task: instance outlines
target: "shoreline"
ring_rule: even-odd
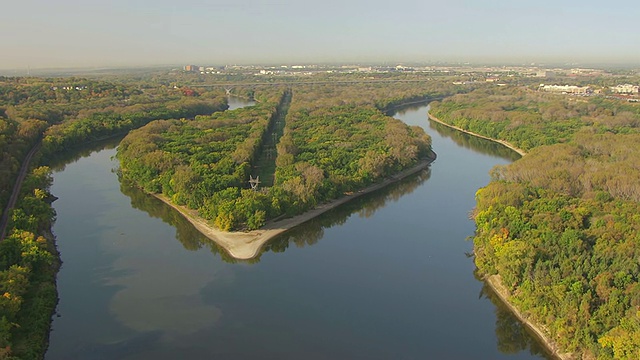
[[[432,97],[434,98],[427,97],[420,99],[422,100],[417,100],[406,102],[391,106],[390,108],[385,110],[380,110],[384,113],[388,116],[389,116],[393,117],[401,108],[413,105],[424,103],[428,103],[432,101],[441,100],[445,97],[444,96],[441,96],[437,97]]]
[[[509,301],[510,294],[503,284],[499,275],[490,275],[483,278],[484,281],[493,292],[517,319],[529,329],[548,351],[552,357],[562,360],[570,360],[574,359],[574,354],[561,352],[560,348],[554,340],[544,331],[542,326],[527,317],[513,304]],[[492,138],[475,133],[444,122],[431,114],[427,114],[429,119],[443,125],[458,131],[474,136],[498,143],[516,152],[522,156],[526,155],[525,151],[506,141]]]
[[[450,124],[446,123],[434,116],[428,113],[428,118],[431,120],[448,127],[467,134],[484,139],[498,143],[514,151],[522,156],[526,155],[525,151],[506,141],[498,139],[492,138],[479,134],[472,132]]]
[[[570,360],[575,359],[572,353],[562,353],[559,346],[547,335],[542,326],[532,321],[517,308],[513,304],[509,302],[510,295],[508,290],[504,286],[499,275],[490,275],[483,278],[485,282],[491,289],[494,293],[520,322],[524,324],[529,330],[531,330],[553,357],[562,360]]]
[[[436,158],[435,152],[431,151],[431,155],[427,158],[420,161],[415,165],[383,180],[358,191],[323,204],[296,216],[275,221],[270,220],[261,229],[244,232],[227,232],[219,230],[208,224],[207,220],[199,217],[197,211],[178,205],[173,204],[166,196],[158,194],[150,194],[157,198],[181,213],[197,230],[223,248],[233,257],[240,260],[246,260],[256,257],[264,245],[274,237],[358,197],[378,190],[427,168]]]

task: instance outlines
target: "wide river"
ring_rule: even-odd
[[[516,160],[517,155],[497,144],[458,133],[428,121],[426,104],[399,111],[395,116],[409,124],[422,126],[431,135],[438,158],[427,170],[373,194],[367,195],[321,216],[271,241],[257,260],[234,261],[169,207],[137,190],[120,184],[114,170],[119,165],[113,158],[117,141],[107,142],[82,151],[55,170],[52,193],[60,198],[53,204],[58,216],[54,229],[63,264],[58,276],[59,302],[46,359],[389,359],[545,359],[540,346],[474,276],[474,261],[469,256],[474,225],[468,217],[473,208],[475,191],[488,183],[490,168]],[[233,107],[246,105],[235,101]]]

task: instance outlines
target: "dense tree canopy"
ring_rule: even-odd
[[[483,275],[498,274],[511,293],[511,300],[519,309],[544,326],[564,350],[599,359],[636,359],[640,357],[640,211],[640,106],[614,99],[584,98],[536,93],[525,88],[479,90],[469,94],[455,96],[433,106],[434,114],[441,120],[480,134],[509,141],[531,152],[514,163],[494,169],[492,183],[477,192],[475,218],[477,229],[474,239],[475,263]]]
[[[25,155],[37,144],[43,145],[33,164],[45,164],[55,156],[89,142],[128,132],[147,124],[143,130],[132,132],[121,146],[122,175],[148,191],[163,193],[176,203],[192,207],[221,229],[251,229],[261,227],[266,220],[285,214],[296,214],[322,202],[369,184],[412,164],[427,155],[430,145],[428,137],[418,128],[410,128],[382,114],[401,103],[428,98],[436,98],[467,90],[442,79],[413,82],[296,86],[291,115],[285,119],[290,126],[272,124],[286,115],[290,97],[283,97],[285,90],[272,87],[248,86],[234,89],[234,93],[257,100],[258,106],[222,114],[217,112],[227,108],[224,90],[190,86],[203,84],[204,78],[171,73],[161,75],[105,77],[100,80],[79,78],[0,77],[0,204],[3,211]],[[11,211],[7,236],[0,246],[0,286],[4,290],[0,310],[0,358],[41,358],[46,346],[47,333],[56,298],[55,286],[56,258],[51,238],[44,237],[55,215],[50,205],[52,198],[47,191],[50,181],[48,168],[35,168],[26,180],[17,206]],[[247,176],[255,170],[276,172],[276,184],[260,191],[247,190]],[[270,168],[255,160],[265,152],[265,139],[278,142],[278,159],[274,148]],[[375,75],[406,80],[420,78],[415,75]],[[252,80],[243,75],[223,75],[229,81]],[[359,80],[362,75],[343,75],[346,79]],[[275,171],[276,164],[286,164]]]
[[[127,131],[159,118],[192,117],[226,109],[226,99],[223,91],[201,93],[147,83],[131,83],[127,84],[75,78],[0,78],[0,211],[4,212],[16,178],[27,153],[39,143],[43,144],[40,154],[49,157],[83,143]],[[6,214],[9,220],[5,238],[0,244],[0,337],[0,359],[11,358],[37,359],[42,358],[46,345],[51,318],[56,302],[55,278],[57,269],[57,259],[51,236],[46,238],[55,215],[50,204],[52,199],[48,192],[51,180],[47,167],[36,167],[23,183],[16,207]],[[41,155],[31,163],[47,161]]]
[[[175,203],[197,210],[201,216],[222,230],[256,229],[277,216],[299,214],[321,203],[359,189],[408,167],[431,155],[431,140],[420,127],[409,127],[400,121],[384,115],[381,110],[389,107],[389,89],[384,86],[360,85],[304,86],[294,89],[292,99],[288,92],[258,89],[251,94],[260,102],[256,106],[226,112],[218,116],[189,120],[154,122],[132,133],[123,140],[119,150],[123,176],[149,191],[166,195]],[[249,177],[267,137],[278,136],[274,184],[259,191],[248,190]],[[408,101],[436,94],[433,87],[402,92]],[[283,136],[271,132],[275,122],[285,111]],[[406,89],[406,84],[401,84],[401,89]]]
[[[636,105],[618,100],[599,97],[574,97],[533,91],[527,88],[509,87],[492,87],[477,90],[467,94],[459,94],[438,102],[432,103],[430,113],[444,122],[478,134],[507,141],[526,151],[539,146],[566,142],[572,139],[575,133],[584,127],[589,127],[592,131],[601,132],[626,133],[637,132],[640,125],[640,108]]]

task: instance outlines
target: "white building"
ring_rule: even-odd
[[[587,86],[583,87],[572,85],[549,85],[541,84],[539,89],[543,91],[556,93],[573,94],[588,94],[593,92],[591,88]]]
[[[629,84],[625,84],[623,85],[619,85],[612,87],[610,87],[610,91],[614,93],[627,94],[638,94],[640,91],[640,86],[636,85]]]

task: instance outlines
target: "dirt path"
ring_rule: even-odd
[[[15,205],[17,201],[18,196],[20,192],[21,186],[26,176],[31,160],[33,156],[40,147],[40,142],[33,147],[25,157],[23,161],[19,172],[13,187],[12,193],[7,203],[2,215],[0,219],[0,243],[4,240],[7,224],[8,226],[8,220],[9,214]]]

